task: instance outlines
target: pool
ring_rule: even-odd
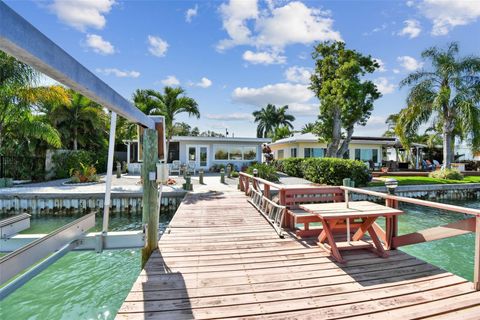
[[[139,250],[111,250],[99,254],[92,252],[73,252],[69,253],[0,303],[0,320],[45,319],[113,319],[140,272],[140,262],[141,256]],[[402,247],[401,250],[437,266],[470,280],[473,278],[474,234],[467,235],[426,243]],[[447,213],[437,210],[407,204],[400,207],[408,213],[399,217],[399,233],[402,234],[440,225],[466,218],[463,214]],[[32,219],[32,228],[25,232],[32,233],[47,233],[75,219],[75,217],[43,217]],[[116,214],[111,217],[111,230],[132,230],[139,229],[141,225],[141,215]],[[480,201],[449,201],[448,203],[480,209]],[[162,222],[165,226],[172,216],[162,215]],[[97,217],[97,231],[101,230],[101,218]]]

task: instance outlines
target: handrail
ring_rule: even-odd
[[[474,215],[480,218],[480,210],[472,208],[467,208],[454,205],[440,203],[418,199],[399,196],[368,190],[356,188],[341,186],[340,188],[347,191],[374,196],[386,199],[415,204],[433,208],[445,210],[460,213]]]
[[[286,188],[283,186],[270,181],[257,177],[255,177],[244,172],[239,172],[240,176],[243,176],[250,179],[253,179],[266,185],[268,185],[275,188],[280,190]]]

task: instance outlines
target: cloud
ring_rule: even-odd
[[[379,64],[379,68],[376,70],[379,72],[386,72],[387,70],[385,66],[385,64],[382,60],[378,58],[374,58],[375,61]]]
[[[421,68],[423,66],[423,62],[420,62],[418,61],[414,58],[410,56],[401,56],[397,58],[397,59],[404,68],[409,71],[414,71]]]
[[[306,85],[287,83],[277,83],[258,88],[240,87],[235,88],[232,94],[232,99],[236,102],[244,103],[255,106],[263,106],[269,103],[282,106],[287,104],[290,105],[294,103],[300,104],[302,103],[306,103],[315,96]]]
[[[395,68],[391,70],[394,72],[392,73],[396,74],[400,73],[400,70]]]
[[[319,104],[309,103],[291,103],[287,105],[289,106],[289,110],[290,111],[296,115],[301,116],[318,116],[319,110]]]
[[[170,75],[160,81],[163,85],[168,86],[176,86],[180,85],[180,81],[174,76],[172,75]]]
[[[213,120],[232,121],[243,121],[248,120],[246,121],[250,121],[254,120],[252,114],[248,113],[233,113],[229,114],[207,114],[205,118]]]
[[[223,26],[229,37],[220,41],[217,45],[217,50],[222,51],[240,45],[248,45],[253,46],[263,51],[276,52],[282,53],[286,46],[294,44],[303,44],[308,45],[316,41],[341,40],[340,32],[333,30],[333,20],[328,12],[317,8],[311,8],[298,1],[294,1],[281,6],[275,7],[275,1],[267,2],[267,8],[259,10],[257,1],[232,0],[221,5],[220,10]]]
[[[149,47],[148,49],[151,54],[158,57],[162,57],[166,55],[167,50],[169,46],[169,44],[165,41],[159,37],[157,36],[148,35],[148,39]]]
[[[198,5],[196,4],[194,8],[190,8],[186,11],[185,16],[186,22],[190,23],[191,22],[193,17],[197,16],[198,12]]]
[[[417,6],[422,14],[427,18],[432,21],[433,25],[431,33],[432,35],[439,36],[448,34],[454,27],[468,24],[476,21],[480,16],[480,5],[478,1],[465,1],[457,0],[459,1],[445,0],[425,0]]]
[[[364,32],[363,35],[365,36],[369,36],[375,33],[385,30],[388,26],[385,22],[384,24],[383,24],[379,27],[377,27],[373,29],[369,32]]]
[[[253,52],[249,50],[245,51],[242,57],[244,60],[253,64],[262,64],[266,65],[275,64],[284,64],[286,61],[286,57],[276,52]]]
[[[404,21],[405,26],[404,27],[398,34],[398,35],[403,36],[407,36],[411,39],[418,37],[422,30],[419,21],[413,19],[409,19]]]
[[[396,85],[388,82],[390,81],[386,78],[384,77],[380,77],[376,79],[372,82],[377,86],[377,88],[383,95],[388,94],[389,94],[395,91]]]
[[[86,46],[90,48],[95,52],[104,55],[110,55],[116,52],[113,45],[109,42],[103,39],[101,36],[93,34],[87,34],[85,42]]]
[[[53,11],[62,22],[75,28],[81,31],[85,31],[89,27],[97,29],[103,29],[106,23],[105,14],[109,13],[115,2],[114,0],[54,0],[49,8]]]
[[[415,2],[414,4],[414,1],[410,0],[408,1],[406,1],[406,5],[407,7],[411,7],[414,6]]]
[[[310,83],[311,71],[310,69],[304,67],[292,66],[287,69],[284,74],[286,79],[291,82],[298,83],[303,83],[305,84]]]
[[[133,71],[121,70],[120,70],[116,68],[106,68],[102,69],[97,67],[96,72],[109,76],[109,75],[113,75],[117,77],[123,78],[127,77],[132,78],[137,78],[140,76],[140,72],[132,70]]]
[[[201,87],[202,88],[206,88],[210,87],[213,83],[211,80],[205,77],[202,77],[200,81],[200,82],[195,83],[193,82],[189,82],[188,85],[193,86]]]

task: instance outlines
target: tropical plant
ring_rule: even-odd
[[[272,140],[275,141],[289,137],[293,134],[289,127],[287,126],[280,126],[276,128],[275,128],[274,132],[272,136]]]
[[[11,154],[21,154],[24,156],[29,153],[38,154],[38,146],[45,146],[60,147],[61,143],[58,132],[37,112],[36,106],[43,103],[62,102],[68,102],[68,97],[63,87],[57,86],[47,87],[41,86],[37,86],[39,75],[34,69],[10,56],[0,50],[0,152]]]
[[[71,168],[70,171],[70,177],[71,175],[70,181],[73,183],[78,183],[95,182],[99,181],[99,178],[96,173],[96,169],[94,165],[87,165],[81,162],[79,164],[79,168]]]
[[[327,142],[327,149],[326,156],[331,157],[342,158],[347,151],[353,134],[355,125],[366,125],[373,109],[373,102],[382,96],[372,81],[364,80],[364,76],[375,71],[380,65],[370,56],[365,56],[354,50],[348,49],[342,41],[319,43],[312,54],[316,66],[311,78],[311,83],[309,87],[315,94],[320,101],[318,124],[315,128],[315,133],[322,140]],[[342,136],[342,129],[346,132],[346,136]]]
[[[480,57],[471,56],[463,57],[458,57],[459,49],[458,44],[454,42],[449,44],[445,51],[434,46],[422,52],[422,58],[431,61],[431,70],[422,69],[409,74],[399,85],[411,87],[407,100],[407,107],[401,110],[395,131],[403,143],[408,144],[408,136],[417,131],[419,126],[430,121],[440,126],[443,140],[443,163],[446,168],[450,168],[454,155],[454,149],[455,137],[470,137],[473,151],[480,148]]]
[[[268,104],[267,106],[259,110],[253,112],[252,114],[254,117],[254,122],[258,123],[257,128],[257,137],[261,138],[265,138],[273,135],[276,128],[282,126],[293,129],[293,125],[292,122],[295,121],[295,117],[293,115],[287,114],[288,109],[288,105],[278,108],[272,104]]]
[[[249,166],[246,171],[248,174],[253,175],[253,169],[257,169],[258,173],[258,177],[273,182],[277,182],[279,181],[279,177],[276,171],[276,168],[267,164],[263,163],[257,163]]]
[[[463,180],[464,176],[458,171],[453,169],[443,169],[441,170],[437,170],[429,173],[429,177],[432,178],[444,179],[451,180]]]
[[[343,179],[348,178],[352,179],[357,187],[365,186],[371,179],[370,173],[368,167],[363,162],[356,160],[332,158],[306,158],[301,165],[304,178],[312,182],[317,183],[331,185],[342,185]]]
[[[311,133],[314,132],[316,124],[314,123],[308,123],[306,124],[302,127],[301,132],[303,134],[307,133]]]
[[[101,106],[79,93],[69,89],[70,102],[66,103],[55,104],[47,107],[47,116],[61,134],[64,146],[76,150],[81,149],[92,150],[105,149],[107,142],[107,115]]]
[[[168,149],[169,143],[174,133],[174,122],[176,116],[182,113],[186,113],[190,116],[195,116],[196,118],[200,118],[200,113],[197,102],[192,98],[185,96],[185,90],[180,87],[173,88],[166,86],[163,93],[151,89],[143,90],[138,90],[134,93],[133,98],[136,106],[147,115],[161,115],[165,117],[166,143],[167,149],[165,153],[168,154]]]

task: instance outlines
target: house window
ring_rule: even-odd
[[[245,147],[243,148],[244,152],[243,154],[244,160],[256,160],[257,156],[257,147]]]
[[[195,161],[196,159],[196,148],[194,147],[189,147],[188,150],[188,160],[191,161]]]
[[[355,149],[355,160],[366,161],[370,161],[370,160],[377,164],[378,160],[378,149]]]
[[[278,150],[277,153],[277,157],[279,160],[284,158],[284,150],[282,149],[280,150]]]
[[[297,148],[291,148],[291,157],[295,157],[296,159],[297,155]]]
[[[214,153],[214,160],[231,160],[235,161],[244,160],[250,161],[252,160],[256,160],[257,156],[257,146],[227,145],[213,145]]]
[[[228,160],[228,146],[216,145],[214,147],[214,159],[217,160]]]
[[[326,150],[325,148],[305,148],[304,151],[304,158],[314,157],[315,158],[320,158],[325,156]]]
[[[232,147],[232,145],[229,149],[229,160],[242,160],[242,147],[238,147],[236,146]]]

